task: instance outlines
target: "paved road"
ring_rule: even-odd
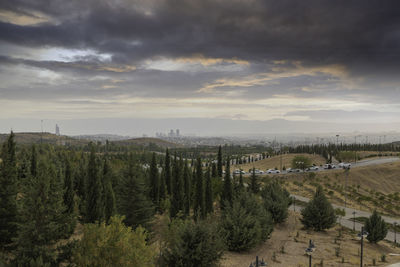
[[[356,163],[351,163],[351,168],[364,167],[362,166],[378,165],[388,163],[397,162],[395,161],[400,161],[400,158],[398,157],[381,157],[383,158],[367,159],[359,161]],[[315,171],[308,171],[311,172],[324,172],[328,171],[337,170],[341,168],[331,169],[324,169],[321,167],[319,167],[319,170]],[[283,173],[277,175],[283,175],[289,174],[285,171],[282,171],[282,172]],[[276,175],[278,174],[267,174],[265,173],[261,175]],[[246,176],[252,175],[250,174],[252,173],[247,173],[243,175]],[[234,165],[233,168],[235,168]]]
[[[339,222],[339,218],[338,221],[341,225],[347,228],[353,229],[353,224],[355,227],[355,231],[360,231],[362,226],[363,226],[361,223],[357,222],[354,223],[351,219],[353,218],[353,214],[354,210],[356,213],[356,217],[368,217],[372,214],[369,212],[363,211],[349,208],[345,208],[341,206],[333,204],[332,205],[336,210],[336,208],[345,209],[346,214]],[[382,216],[383,219],[387,222],[393,224],[394,222],[399,223],[400,223],[400,218],[390,217],[386,216]],[[395,236],[394,232],[388,231],[388,233],[385,239],[394,242],[395,238]],[[307,202],[311,199],[304,197],[295,195],[291,195],[293,196],[297,199],[304,202]],[[396,234],[397,243],[398,242],[400,241],[400,234]]]

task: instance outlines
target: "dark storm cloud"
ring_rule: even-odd
[[[230,1],[226,0],[212,1],[171,1],[15,1],[1,4],[0,8],[21,12],[38,11],[61,20],[57,23],[43,23],[39,25],[21,26],[5,23],[0,23],[1,40],[32,46],[40,46],[49,45],[76,48],[90,48],[113,55],[115,61],[119,62],[140,60],[156,56],[176,57],[189,56],[194,53],[201,53],[208,57],[236,57],[253,61],[277,59],[300,60],[308,64],[327,64],[336,63],[345,64],[357,75],[384,68],[386,72],[400,66],[400,3],[394,0],[384,1],[332,1],[328,0],[296,1],[281,0],[273,1]]]

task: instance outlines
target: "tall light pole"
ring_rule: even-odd
[[[353,214],[353,231],[355,231],[355,216],[356,212],[354,210],[352,214]]]
[[[358,235],[359,240],[360,239],[361,246],[360,263],[360,267],[363,267],[363,242],[364,238],[368,236],[368,232],[364,231],[364,226],[361,227],[361,231]]]
[[[337,134],[336,137],[336,146],[338,147],[339,134]]]
[[[346,210],[347,200],[347,186],[348,176],[350,168],[351,167],[348,166],[344,167],[345,171],[345,201],[344,206]]]
[[[393,223],[394,227],[394,243],[397,244],[396,235],[396,229],[397,223],[395,222]]]
[[[308,248],[307,247],[305,251],[306,253],[309,257],[309,267],[312,267],[312,254],[315,250],[316,248],[312,240],[310,239],[309,243],[309,247]]]

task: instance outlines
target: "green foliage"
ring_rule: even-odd
[[[223,255],[224,247],[223,241],[219,232],[215,224],[208,221],[200,221],[196,223],[189,221],[174,220],[171,224],[168,230],[169,237],[167,241],[167,245],[164,249],[162,258],[163,262],[162,266],[177,267],[207,267],[218,266],[219,261]]]
[[[103,181],[104,203],[104,217],[106,222],[108,222],[112,216],[116,213],[116,199],[114,191],[112,184],[113,174],[111,169],[108,165],[108,161],[106,160],[104,161],[103,172]]]
[[[321,231],[330,228],[334,225],[336,221],[336,217],[335,212],[331,204],[327,199],[323,192],[322,186],[318,186],[315,194],[312,200],[309,201],[306,206],[301,212],[302,216],[301,221],[306,229],[310,228],[316,231]]]
[[[118,207],[120,214],[125,215],[125,223],[129,226],[135,228],[140,225],[144,227],[148,227],[153,217],[154,213],[154,208],[151,201],[148,196],[143,179],[143,173],[133,161],[131,155],[127,168],[122,179],[120,187],[118,191],[119,195],[119,207]]]
[[[311,161],[310,158],[306,156],[298,155],[293,158],[291,164],[292,168],[300,169],[304,169],[311,165]]]
[[[218,177],[222,178],[223,174],[222,161],[222,150],[221,146],[219,146],[217,160],[217,171]]]
[[[210,169],[209,167],[206,173],[205,192],[205,205],[206,213],[208,214],[213,212],[213,194],[212,189],[211,174]]]
[[[102,185],[99,174],[98,167],[98,162],[95,153],[95,149],[92,145],[89,158],[87,176],[86,199],[86,205],[85,222],[90,223],[99,222],[103,219],[104,213],[104,207],[102,199]]]
[[[261,194],[263,199],[263,203],[266,210],[270,212],[274,223],[280,223],[286,220],[288,213],[288,208],[291,202],[290,194],[280,185],[278,181],[274,181],[267,184],[263,189]]]
[[[172,218],[177,216],[179,212],[183,212],[184,200],[184,184],[182,174],[183,160],[181,155],[179,162],[175,153],[173,165],[172,186],[172,195],[171,204],[170,215]]]
[[[159,206],[160,183],[159,178],[159,171],[157,165],[156,156],[154,152],[152,155],[152,159],[150,165],[149,177],[150,185],[150,196],[155,206]]]
[[[388,230],[387,226],[385,222],[382,218],[377,212],[378,211],[374,210],[373,214],[366,220],[364,229],[368,232],[368,236],[367,237],[368,241],[372,243],[376,243],[382,240],[386,237]]]
[[[164,170],[165,180],[167,192],[170,196],[172,192],[172,191],[171,166],[171,160],[168,148],[166,151],[165,161],[165,165]]]
[[[196,186],[195,191],[194,205],[193,210],[194,208],[194,217],[196,221],[199,217],[201,218],[205,218],[206,212],[205,208],[204,189],[203,175],[201,159],[199,157],[197,160],[196,172],[196,176],[195,185]]]
[[[5,249],[12,243],[12,239],[16,237],[17,233],[17,194],[18,190],[17,185],[17,173],[15,149],[14,135],[12,131],[6,142],[3,144],[0,157],[1,157],[0,166],[0,249]]]
[[[140,227],[133,231],[122,223],[123,217],[115,216],[110,218],[110,224],[106,225],[104,222],[100,224],[86,224],[84,227],[84,234],[82,240],[78,242],[77,246],[73,251],[73,263],[81,267],[92,266],[121,266],[146,267],[155,266],[155,251],[153,247],[148,245],[146,241],[147,235],[144,229]]]
[[[223,211],[221,221],[221,227],[225,237],[227,247],[233,251],[241,251],[250,249],[262,241],[267,239],[272,231],[273,227],[271,215],[265,210],[261,203],[258,202],[255,196],[250,193],[243,191],[235,199],[232,205],[227,205]]]
[[[256,193],[254,194],[258,193],[260,187],[257,176],[256,176],[255,172],[255,168],[253,167],[252,173],[250,181],[250,188],[251,192]]]
[[[20,221],[18,235],[16,242],[17,247],[15,260],[19,266],[29,266],[30,263],[39,260],[44,264],[55,264],[57,260],[56,257],[56,250],[55,245],[59,239],[65,237],[65,225],[68,221],[66,216],[64,215],[66,208],[63,203],[63,191],[61,185],[56,177],[56,172],[54,168],[40,161],[36,177],[31,178],[29,182],[24,186],[22,203],[20,215]]]
[[[226,163],[225,176],[224,180],[223,189],[221,196],[221,209],[224,209],[226,205],[232,205],[233,199],[232,184],[231,180],[230,165],[230,159],[228,158]]]
[[[189,216],[190,214],[191,196],[191,192],[190,175],[190,171],[188,165],[187,159],[186,158],[184,165],[183,175],[184,187],[184,212],[185,216]]]

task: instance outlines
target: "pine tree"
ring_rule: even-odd
[[[301,220],[305,228],[310,228],[316,230],[314,231],[319,231],[330,228],[336,223],[336,216],[333,208],[331,204],[327,199],[323,192],[322,186],[318,186],[315,194],[312,200],[308,202],[305,208],[301,212],[303,218]]]
[[[222,165],[222,150],[221,146],[219,146],[217,160],[217,167],[218,177],[222,178],[223,174]]]
[[[91,152],[89,158],[87,176],[86,211],[86,222],[89,223],[100,222],[103,218],[104,208],[102,195],[103,195],[102,189],[102,185],[99,174],[98,169],[94,146],[91,146]]]
[[[260,185],[259,185],[257,177],[255,172],[255,168],[253,167],[251,178],[250,184],[250,188],[251,192],[255,193],[254,194],[258,193]]]
[[[17,236],[17,195],[18,191],[17,182],[17,173],[15,149],[14,135],[12,131],[6,142],[3,144],[1,152],[0,173],[0,249],[5,249],[12,243],[12,239]]]
[[[186,158],[184,165],[183,175],[184,187],[184,214],[187,216],[191,215],[190,214],[191,194],[190,175],[190,171],[188,165],[187,159]]]
[[[167,196],[167,192],[165,178],[165,170],[163,167],[161,173],[160,178],[159,193],[159,197],[160,201],[163,200],[165,200]]]
[[[239,181],[239,187],[240,189],[244,189],[244,185],[243,178],[242,170],[240,170]]]
[[[156,160],[156,156],[154,152],[153,151],[149,174],[150,188],[150,196],[155,206],[159,206],[159,198],[160,188],[159,173]]]
[[[386,237],[388,230],[387,226],[385,222],[379,214],[378,214],[376,210],[374,210],[373,214],[369,217],[365,223],[365,225],[364,229],[368,232],[367,239],[368,241],[372,243],[376,243],[382,240]]]
[[[71,170],[71,165],[69,160],[67,158],[65,165],[64,189],[65,190],[64,195],[64,204],[66,207],[66,213],[71,214],[73,214],[75,209],[75,205],[74,196],[75,194],[73,186],[74,182],[73,181]]]
[[[206,173],[206,177],[205,194],[205,201],[206,213],[208,214],[213,212],[213,196],[211,180],[211,176],[210,167],[209,167]]]
[[[229,157],[228,157],[226,165],[225,176],[224,180],[223,191],[221,195],[221,208],[223,209],[227,203],[230,205],[232,205],[233,197],[232,186],[230,170],[230,161]]]
[[[165,161],[165,170],[164,168],[165,176],[165,181],[168,194],[171,195],[171,186],[172,188],[171,179],[171,167],[169,151],[167,148],[166,152]]]
[[[37,176],[31,178],[24,188],[21,211],[20,215],[21,217],[18,234],[16,242],[17,246],[15,261],[18,266],[31,266],[32,262],[41,262],[43,266],[48,265],[55,266],[57,261],[55,244],[62,238],[65,238],[65,214],[66,207],[63,203],[63,191],[61,185],[56,177],[56,171],[53,167],[47,166],[44,162],[40,162],[37,171]]]
[[[194,202],[194,217],[196,221],[199,217],[201,218],[205,218],[206,213],[205,211],[205,207],[203,179],[202,163],[200,158],[197,159],[196,174],[196,188]]]
[[[274,223],[281,223],[285,221],[288,215],[288,208],[291,202],[290,195],[277,181],[273,181],[264,187],[261,193],[263,200],[265,209],[270,212]]]
[[[79,198],[79,209],[80,213],[82,216],[82,218],[85,218],[86,210],[86,206],[87,178],[87,166],[85,158],[83,154],[80,157],[77,170],[76,169],[74,177],[75,187],[75,191],[77,195]]]
[[[32,147],[31,155],[30,168],[30,172],[31,176],[36,177],[37,173],[37,156],[36,147],[34,144]]]
[[[172,189],[172,196],[170,214],[171,218],[173,218],[177,216],[179,212],[183,210],[184,198],[184,185],[181,172],[183,163],[182,156],[178,162],[177,158],[176,153],[174,159],[173,169],[172,182],[173,180]]]
[[[119,190],[118,189],[120,203],[119,204],[119,212],[126,217],[124,221],[127,225],[135,228],[140,225],[144,227],[149,227],[154,214],[154,208],[151,201],[148,197],[148,195],[143,178],[143,172],[139,168],[133,161],[132,154],[129,159],[128,167],[125,171]]]
[[[108,162],[106,158],[104,161],[103,172],[103,177],[104,199],[104,212],[105,222],[109,222],[110,218],[116,213],[116,200],[112,184],[113,174]]]

